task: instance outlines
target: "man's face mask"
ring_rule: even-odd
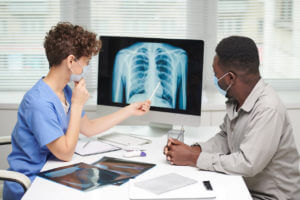
[[[222,95],[226,96],[227,92],[230,88],[232,85],[231,83],[229,86],[225,89],[227,90],[223,90],[219,85],[219,81],[223,79],[225,76],[229,74],[228,72],[221,77],[218,79],[214,74],[214,83],[219,91]]]
[[[85,79],[86,79],[87,74],[88,70],[88,66],[84,66],[86,67],[83,67],[83,70],[81,74],[74,74],[72,70],[71,68],[72,75],[71,73],[70,81],[79,82],[82,78]],[[78,64],[80,65],[79,62]]]

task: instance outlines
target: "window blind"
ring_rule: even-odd
[[[208,68],[210,68],[216,42],[230,35],[245,35],[254,39],[259,49],[261,61],[261,71],[265,79],[286,80],[300,80],[300,9],[300,0],[193,0],[116,0],[112,1],[98,0],[81,1],[77,0],[0,0],[0,91],[13,90],[27,91],[41,76],[46,75],[48,68],[48,64],[43,47],[43,42],[46,32],[59,21],[68,21],[72,23],[81,25],[101,35],[147,37],[205,39],[204,79],[210,75]],[[87,83],[89,90],[95,90],[97,86],[98,57],[93,57]],[[217,15],[211,14],[215,12],[217,6]]]
[[[247,36],[254,39],[259,49],[261,64],[260,68],[263,78],[268,79],[283,80],[300,80],[300,9],[300,0],[222,0],[218,0],[217,33],[217,40],[219,41],[223,38],[232,35],[240,35]],[[299,82],[294,82],[295,84]]]
[[[168,38],[186,38],[187,30],[187,1],[179,0],[163,0],[159,1],[147,0],[125,0],[127,1],[119,0],[112,1],[100,0],[91,0],[90,5],[90,28],[99,35],[114,36],[122,36]],[[93,72],[89,78],[92,82],[90,85],[96,88],[98,68],[98,55],[91,62]]]
[[[204,44],[207,48],[211,43],[212,34],[209,33],[211,24],[215,24],[215,15],[211,15],[211,13],[215,13],[215,1],[209,0],[125,0],[108,1],[104,0],[91,0],[90,5],[90,28],[99,35],[114,36],[150,37],[159,38],[195,39],[201,39],[208,43]],[[94,67],[91,79],[96,83],[97,67]],[[92,66],[98,66],[98,57],[93,59]]]
[[[59,21],[68,21],[72,23],[81,25],[86,28],[100,35],[106,35],[117,36],[115,35],[143,37],[178,38],[203,39],[204,30],[207,30],[205,22],[207,21],[206,10],[207,5],[210,5],[211,0],[117,0],[113,1],[99,0],[82,1],[78,0],[58,0],[54,1],[40,0],[27,1],[23,0],[7,1],[0,0],[1,4],[0,11],[2,17],[0,23],[1,30],[0,31],[1,40],[0,65],[1,72],[0,77],[0,90],[28,90],[41,76],[46,74],[48,70],[48,66],[43,47],[43,40],[47,31]],[[87,86],[90,91],[97,89],[98,55],[92,59],[87,80]]]
[[[0,3],[0,90],[4,91],[9,90],[27,90],[40,78],[48,72],[48,64],[43,47],[43,42],[46,32],[55,24],[60,20],[60,4],[59,0],[33,0],[29,1],[23,0],[1,0]]]

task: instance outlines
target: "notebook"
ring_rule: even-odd
[[[204,186],[203,182],[199,180],[195,180],[189,177],[187,177],[174,173],[170,173],[168,174],[164,174],[153,178],[130,180],[129,185],[129,198],[132,200],[157,200],[161,199],[161,200],[165,199],[172,200],[182,200],[186,199],[193,200],[211,200],[216,198],[215,190],[209,190]]]
[[[103,142],[98,140],[79,140],[77,144],[75,149],[75,153],[80,155],[83,156],[91,155],[96,154],[108,152],[113,151],[121,149],[120,148]]]

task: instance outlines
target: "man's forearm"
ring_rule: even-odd
[[[194,144],[201,146],[201,151],[205,152],[214,153],[221,153],[226,154],[230,151],[228,146],[227,135],[225,132],[221,131],[218,133],[213,137],[207,141],[205,142],[201,142]]]
[[[198,166],[197,165],[197,161],[201,153],[201,146],[199,145],[195,145],[191,146],[192,151],[191,155],[191,159],[194,167]]]

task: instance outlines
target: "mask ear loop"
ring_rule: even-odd
[[[68,66],[69,72],[71,72],[71,75],[74,74],[71,66],[69,68]]]
[[[226,94],[227,92],[231,87],[233,83],[231,83],[227,88],[225,91],[226,91]],[[232,72],[226,72],[228,73],[225,73],[230,75],[230,73],[231,73],[235,74]],[[231,79],[232,79],[232,78],[231,77]]]
[[[225,91],[226,91],[226,94],[231,87],[232,85],[232,82],[227,88]]]
[[[218,82],[222,79],[228,74],[230,73],[228,72],[226,73],[218,79]]]
[[[74,73],[71,67],[69,67],[69,71],[70,70],[73,75]],[[75,56],[74,58],[74,62],[77,62],[78,60]]]

